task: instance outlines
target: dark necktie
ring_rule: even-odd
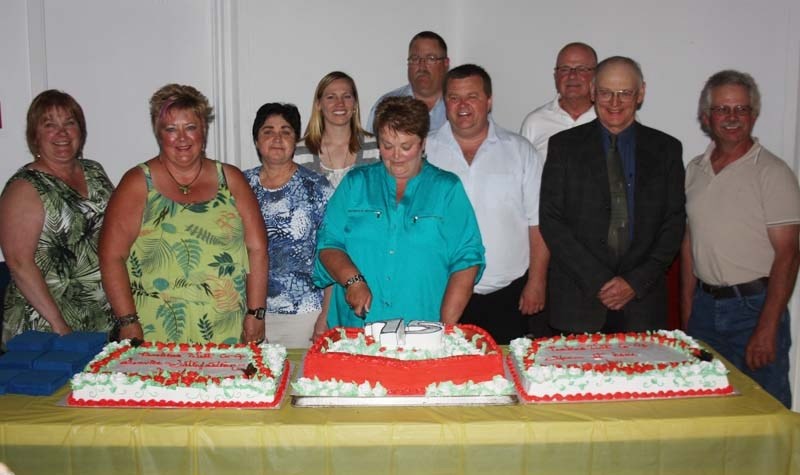
[[[627,248],[629,235],[628,228],[628,213],[626,187],[621,157],[617,147],[617,135],[610,135],[611,140],[606,158],[611,202],[610,207],[610,218],[608,232],[608,246],[617,261]]]

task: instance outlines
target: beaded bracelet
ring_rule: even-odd
[[[358,282],[362,282],[366,283],[366,281],[365,277],[361,274],[356,274],[347,280],[344,284],[345,291],[346,290],[352,285]]]

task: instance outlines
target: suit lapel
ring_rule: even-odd
[[[648,184],[654,179],[653,175],[658,173],[657,153],[652,147],[652,143],[646,129],[636,121],[636,142],[635,171],[636,179],[634,195],[634,212],[636,223],[641,220],[640,203],[645,202],[649,199],[649,188]]]
[[[602,127],[596,118],[593,122],[595,126],[591,128],[586,138],[583,143],[584,149],[579,156],[588,158],[587,168],[590,172],[590,177],[597,177],[598,182],[608,183],[608,172],[606,162],[604,159],[605,154],[603,146],[601,127]],[[610,201],[610,195],[607,184],[604,188],[606,191],[602,198],[606,201]]]

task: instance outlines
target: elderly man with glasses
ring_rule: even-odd
[[[526,116],[520,129],[520,134],[529,140],[534,146],[539,156],[546,159],[548,140],[552,135],[567,129],[590,122],[596,118],[590,94],[590,88],[597,62],[597,55],[594,49],[585,43],[573,42],[564,46],[558,53],[553,75],[557,92],[557,96],[551,101],[537,108]]]
[[[414,97],[425,103],[428,108],[430,117],[430,130],[434,131],[443,125],[446,120],[445,106],[442,99],[442,90],[444,78],[449,68],[449,61],[446,44],[443,38],[435,32],[429,31],[422,31],[414,36],[409,44],[407,63],[408,84],[385,94],[376,101],[371,110],[367,123],[367,130],[374,133],[373,124],[376,106],[386,97],[407,96]]]
[[[751,134],[760,110],[760,94],[756,83],[749,74],[726,69],[711,76],[701,92],[698,109],[698,118],[702,130],[713,140],[705,152],[691,161],[686,169],[686,188],[688,224],[682,248],[682,317],[688,332],[708,343],[785,405],[790,408],[791,398],[788,376],[789,368],[790,326],[787,303],[793,291],[800,261],[797,238],[800,231],[800,189],[797,178],[787,164],[766,149]]]
[[[644,331],[664,328],[667,324],[667,292],[665,273],[679,250],[685,226],[682,150],[680,142],[666,134],[636,122],[636,112],[645,97],[645,85],[639,65],[630,58],[615,56],[598,63],[591,89],[597,120],[559,133],[550,138],[540,194],[540,229],[551,255],[548,273],[548,290],[549,322],[554,331],[563,333]]]

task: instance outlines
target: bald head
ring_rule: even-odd
[[[584,55],[588,63],[594,66],[597,64],[597,55],[595,50],[590,45],[580,42],[572,42],[562,47],[557,56],[556,67],[559,66],[566,55],[580,54]]]
[[[597,57],[593,48],[583,43],[574,42],[566,45],[559,51],[554,70],[554,79],[556,88],[559,94],[561,106],[571,114],[580,114],[591,107],[590,90],[590,84],[592,80],[597,62]]]
[[[635,115],[644,98],[645,92],[645,86],[641,69],[636,61],[629,58],[617,56],[604,60],[598,65],[592,87],[592,96],[594,100],[596,113],[599,120],[606,129],[613,134],[618,134],[631,125],[635,120]]]

